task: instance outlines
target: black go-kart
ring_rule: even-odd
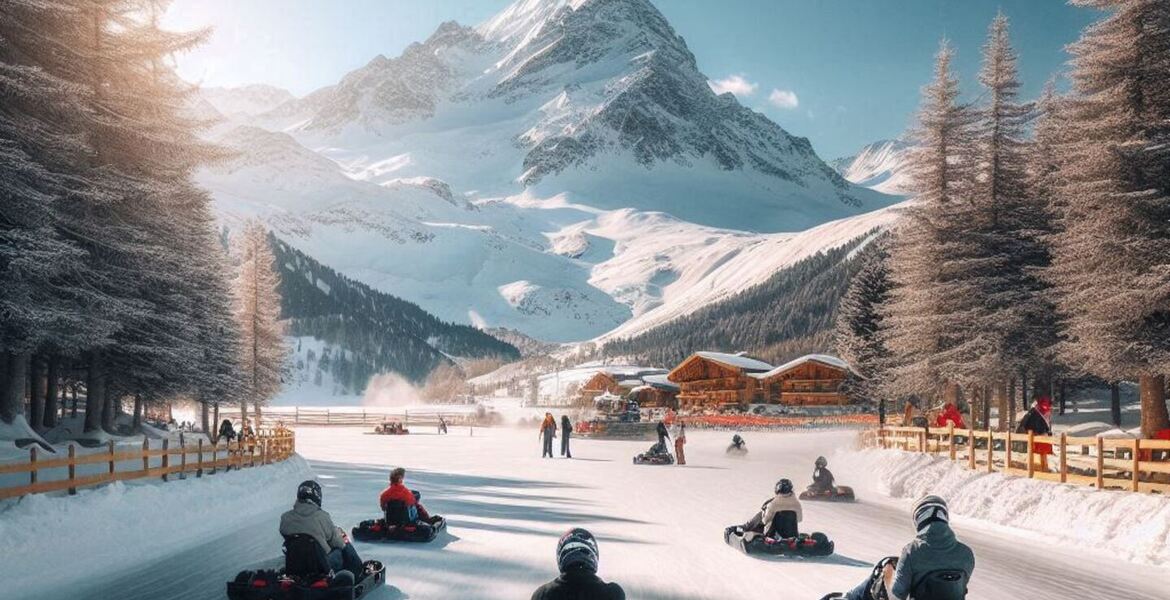
[[[365,542],[404,542],[423,543],[432,541],[440,531],[446,528],[446,519],[438,515],[431,515],[428,520],[410,518],[408,507],[401,500],[388,503],[385,517],[381,519],[364,520],[351,530],[353,539]],[[414,492],[417,501],[421,496],[418,492]]]
[[[675,460],[673,456],[666,449],[665,445],[661,443],[655,443],[648,451],[637,455],[633,459],[633,464],[638,465],[642,464],[657,465],[669,465],[674,464]]]
[[[799,500],[835,502],[855,502],[854,490],[848,486],[836,486],[829,490],[816,490],[810,487],[799,495]]]
[[[750,555],[757,554],[775,556],[810,557],[827,556],[833,554],[835,547],[834,542],[828,539],[825,534],[818,532],[810,534],[797,533],[796,514],[790,511],[784,511],[777,514],[767,535],[761,528],[742,525],[725,528],[724,540],[728,545]]]
[[[965,600],[967,593],[968,574],[961,570],[935,570],[927,573],[911,592],[910,598],[927,598],[933,600]],[[883,581],[883,572],[886,566],[897,566],[897,557],[886,557],[876,564],[870,576],[869,588],[870,596],[875,600],[890,600]],[[842,600],[847,597],[847,593],[835,592],[823,596],[820,600]]]
[[[385,567],[381,562],[374,560],[364,561],[362,573],[355,574],[344,570],[335,572],[330,568],[324,550],[315,539],[307,535],[298,534],[286,537],[284,545],[285,565],[284,569],[250,570],[241,571],[233,580],[226,583],[227,596],[231,600],[357,600],[383,584],[385,580]]]

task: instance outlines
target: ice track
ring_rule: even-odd
[[[388,586],[370,600],[450,598],[499,599],[527,598],[535,587],[555,575],[553,552],[558,535],[572,525],[590,528],[601,540],[601,576],[621,583],[632,600],[815,599],[830,591],[846,589],[864,577],[873,561],[894,553],[913,535],[905,506],[876,496],[868,481],[851,481],[862,501],[856,505],[806,503],[803,530],[822,530],[835,540],[838,555],[822,560],[772,560],[743,556],[721,542],[724,526],[745,520],[771,490],[776,479],[785,475],[804,486],[815,457],[852,444],[852,433],[790,434],[747,434],[749,457],[725,458],[723,450],[731,433],[690,431],[686,466],[633,466],[630,459],[648,443],[573,440],[574,460],[540,459],[536,431],[508,429],[480,430],[453,429],[450,435],[373,436],[352,428],[303,428],[298,431],[298,450],[308,458],[325,487],[325,507],[344,528],[376,514],[376,497],[392,464],[409,468],[408,483],[423,494],[427,507],[449,518],[449,531],[428,545],[357,545],[361,557],[380,559],[388,564]],[[970,599],[1067,600],[1071,598],[1164,600],[1170,569],[1136,566],[1096,553],[1090,548],[1049,549],[1035,536],[957,519],[958,536],[976,550],[977,564]],[[71,594],[37,597],[207,600],[224,598],[224,584],[238,569],[279,563],[278,513],[233,532],[208,530],[204,544],[94,579]],[[149,521],[165,526],[164,516],[150,516]]]

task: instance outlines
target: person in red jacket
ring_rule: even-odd
[[[944,428],[953,423],[955,429],[967,429],[961,413],[954,403],[948,402],[943,409],[938,415],[936,419],[936,426]]]
[[[381,508],[385,512],[389,503],[393,501],[401,501],[405,506],[411,521],[418,520],[431,522],[431,516],[416,497],[415,493],[404,485],[405,469],[400,467],[393,469],[390,473],[390,485],[381,492],[379,500]]]

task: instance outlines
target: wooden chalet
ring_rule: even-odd
[[[665,375],[665,369],[634,367],[615,367],[610,369],[601,369],[582,385],[580,391],[580,400],[583,405],[589,406],[595,398],[607,393],[624,397],[630,395],[634,390],[650,385],[645,379]],[[650,394],[646,398],[652,402],[665,401]]]
[[[762,381],[751,375],[768,372],[773,369],[772,365],[743,355],[712,352],[697,352],[675,367],[667,376],[668,380],[679,385],[678,404],[680,409],[689,410],[734,405],[745,405],[764,401]]]
[[[666,374],[657,375],[647,375],[642,378],[643,384],[631,390],[631,394],[642,408],[663,408],[678,409],[678,397],[680,386],[669,380]]]
[[[846,405],[849,400],[842,391],[842,387],[852,370],[847,363],[836,357],[820,354],[813,354],[801,357],[766,372],[751,375],[759,380],[767,402],[796,406]]]

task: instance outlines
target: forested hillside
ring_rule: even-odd
[[[513,346],[472,327],[443,322],[415,305],[347,278],[276,238],[269,235],[281,278],[282,317],[289,323],[288,336],[312,336],[342,351],[317,361],[318,369],[328,371],[334,381],[354,393],[360,393],[372,375],[394,371],[411,381],[420,382],[438,365],[451,362],[450,357],[513,360],[519,358],[519,351]]]
[[[819,253],[778,272],[766,282],[727,299],[637,336],[612,342],[603,347],[605,355],[634,357],[648,364],[674,365],[693,352],[701,350],[745,351],[766,360],[779,361],[801,354],[832,349],[834,323],[839,303],[860,263],[853,253],[869,236],[865,236],[824,253]]]

